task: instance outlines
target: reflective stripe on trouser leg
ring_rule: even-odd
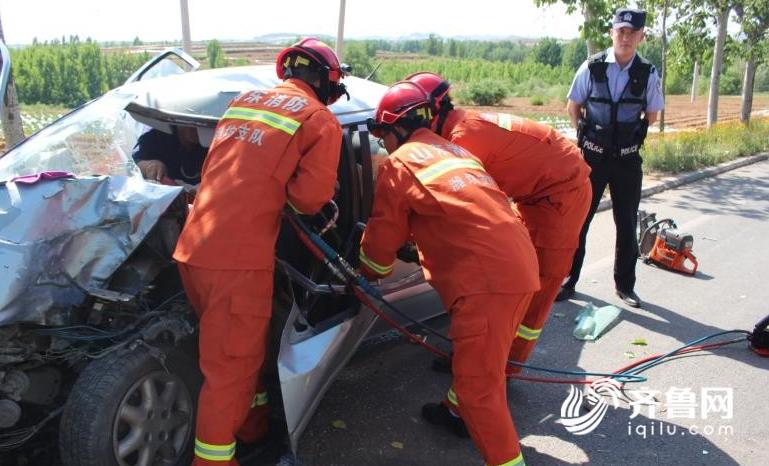
[[[493,295],[473,295],[460,298],[450,308],[451,327],[449,333],[453,343],[452,371],[453,375],[452,388],[459,403],[458,412],[464,421],[473,440],[487,464],[500,465],[520,455],[519,439],[512,420],[507,400],[505,369],[508,352],[514,336],[514,330],[519,324],[533,294],[497,294]]]
[[[253,408],[266,405],[268,402],[268,395],[266,391],[262,391],[256,393],[250,407]]]
[[[450,387],[447,393],[446,398],[444,402],[451,412],[454,414],[458,413],[459,401],[453,387]]]
[[[542,330],[541,328],[537,329],[531,328],[521,323],[518,328],[516,334],[516,338],[521,338],[530,341],[537,340]]]
[[[486,465],[489,466],[525,466],[525,462],[523,457],[521,453],[519,453],[514,459],[498,465]]]
[[[209,461],[216,462],[228,462],[233,459],[236,447],[236,441],[226,445],[208,444],[203,442],[196,438],[195,443],[194,452],[196,457]]]
[[[200,350],[199,363],[205,380],[199,396],[196,429],[196,437],[200,442],[210,445],[228,445],[235,441],[235,433],[245,421],[255,394],[266,352],[266,346],[272,302],[272,271],[230,271],[208,270],[189,266],[185,287],[197,287],[202,305],[199,342]],[[201,450],[206,456],[196,454],[192,466],[234,466],[238,464],[236,460],[210,455],[206,450]]]
[[[268,394],[259,383],[246,419],[237,432],[236,437],[243,442],[248,443],[253,443],[264,439],[267,434],[269,426],[268,418],[269,416]]]
[[[523,322],[520,324],[510,350],[508,358],[509,360],[521,363],[525,363],[536,345],[542,328],[549,314],[554,299],[560,288],[560,284],[563,278],[554,278],[540,277],[542,289],[535,294],[527,310]],[[507,369],[507,374],[515,374],[521,372],[522,368],[510,364]]]

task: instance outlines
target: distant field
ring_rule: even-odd
[[[698,96],[694,104],[690,103],[690,97],[686,95],[674,95],[667,97],[665,116],[667,128],[678,129],[685,129],[705,127],[707,118],[707,96]],[[532,105],[529,97],[513,97],[505,100],[505,105],[496,107],[475,107],[483,110],[514,113],[523,116],[533,116],[539,119],[549,118],[566,119],[565,101],[552,100],[540,106]],[[741,101],[741,96],[719,96],[718,122],[723,122],[739,120]],[[753,115],[760,116],[769,116],[769,95],[764,94],[754,96],[753,109]]]

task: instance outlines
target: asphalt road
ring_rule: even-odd
[[[769,162],[762,162],[641,200],[641,208],[675,220],[681,229],[695,235],[694,250],[701,266],[696,276],[688,277],[639,263],[637,291],[645,303],[642,310],[623,307],[619,323],[594,343],[579,342],[571,335],[577,310],[588,300],[599,306],[621,304],[614,295],[612,278],[614,229],[610,210],[597,214],[589,235],[587,258],[575,301],[556,304],[530,362],[537,365],[580,370],[611,371],[647,355],[670,351],[689,341],[721,330],[751,329],[769,310]],[[626,401],[609,408],[597,429],[585,435],[573,435],[559,421],[560,409],[569,392],[569,386],[516,381],[508,389],[509,404],[520,435],[527,465],[577,464],[614,465],[618,464],[767,465],[769,433],[768,359],[759,358],[742,343],[681,358],[648,370],[649,382],[628,386],[637,400],[644,391],[655,391],[658,404],[653,412],[643,403],[635,419]],[[483,463],[471,440],[460,440],[422,421],[419,414],[422,403],[440,400],[450,383],[450,376],[430,371],[432,356],[417,346],[396,340],[362,347],[328,392],[300,443],[300,460],[304,466],[381,465],[475,465]],[[431,323],[445,331],[447,320],[442,316]],[[633,345],[635,339],[645,339],[647,346]]]

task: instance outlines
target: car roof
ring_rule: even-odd
[[[115,92],[135,94],[137,98],[125,108],[138,120],[151,124],[153,120],[169,123],[188,124],[213,127],[226,109],[230,101],[242,92],[255,89],[271,89],[280,82],[276,75],[274,66],[262,65],[263,66],[233,67],[197,71],[134,82],[118,88]],[[343,79],[350,95],[349,102],[344,96],[330,107],[339,120],[341,124],[360,122],[371,116],[386,89],[384,85],[352,76]]]

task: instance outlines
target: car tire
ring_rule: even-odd
[[[63,413],[60,426],[59,447],[62,464],[66,466],[148,466],[152,465],[185,466],[191,464],[197,399],[202,379],[195,360],[175,348],[166,349],[163,363],[146,347],[139,347],[132,351],[113,354],[91,362],[81,373],[73,387]]]

